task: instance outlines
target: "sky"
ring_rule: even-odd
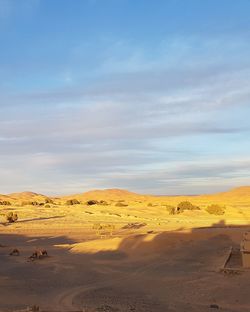
[[[159,194],[197,194],[218,192],[242,185],[250,185],[250,0],[107,0],[0,0],[0,194],[27,190],[47,194],[61,194],[80,193],[91,189],[120,188],[142,193]]]

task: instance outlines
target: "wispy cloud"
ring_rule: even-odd
[[[57,77],[61,75],[62,83],[48,84],[42,78],[42,84],[31,88],[30,77],[20,85],[19,79],[13,79],[13,85],[1,86],[0,103],[0,169],[6,184],[0,187],[4,191],[34,187],[39,191],[57,193],[60,185],[60,192],[80,191],[98,187],[123,187],[143,192],[166,193],[194,193],[219,190],[227,186],[249,183],[249,163],[246,156],[250,154],[250,149],[247,145],[250,130],[248,118],[250,111],[250,94],[249,90],[250,66],[248,56],[250,45],[244,38],[201,38],[196,37],[184,38],[176,36],[172,38],[163,40],[154,48],[119,39],[108,45],[109,39],[102,40],[103,47],[90,75],[84,69],[89,67],[81,53],[83,46],[79,44],[79,49],[72,48],[72,60],[59,72],[52,66],[52,73]],[[33,73],[32,64],[28,68],[31,77],[38,77]]]

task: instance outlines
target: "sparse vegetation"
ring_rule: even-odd
[[[206,211],[210,214],[219,215],[223,215],[225,212],[225,207],[219,206],[221,205],[213,204],[209,206],[206,209]]]
[[[96,235],[101,236],[108,236],[106,235],[112,236],[113,234],[114,229],[115,231],[115,225],[113,224],[104,224],[96,223],[98,224],[93,224],[93,227],[92,228],[96,231]]]
[[[86,205],[91,206],[92,205],[96,205],[100,203],[96,200],[88,200],[86,203]]]
[[[29,206],[30,205],[35,206],[39,206],[40,204],[36,201],[23,201],[21,204],[21,206]]]
[[[4,200],[5,201],[0,201],[0,205],[9,206],[12,204],[8,201]]]
[[[8,223],[13,223],[17,221],[18,219],[18,217],[16,213],[10,212],[6,214],[6,219]]]
[[[183,201],[178,204],[177,207],[175,207],[170,205],[166,205],[166,209],[168,210],[170,215],[173,215],[182,213],[186,210],[200,210],[200,208],[199,207],[194,205],[190,202],[188,201]]]
[[[145,223],[128,223],[128,224],[122,227],[122,229],[139,229],[148,225]]]
[[[185,210],[200,210],[200,208],[199,207],[192,204],[191,202],[187,201],[182,201],[184,202],[180,202],[177,206],[177,211],[180,213],[184,211]]]
[[[76,199],[70,199],[68,200],[67,200],[65,204],[69,206],[72,205],[77,205],[81,203]]]

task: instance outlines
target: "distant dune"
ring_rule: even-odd
[[[227,192],[219,193],[217,193],[217,195],[222,196],[250,196],[250,186],[241,186],[243,187],[234,188]]]
[[[119,189],[113,189],[93,190],[79,194],[75,194],[71,195],[56,197],[47,196],[45,195],[27,191],[23,192],[0,195],[0,200],[7,200],[16,202],[27,201],[42,201],[48,198],[55,199],[61,201],[66,201],[67,199],[74,198],[82,201],[91,200],[89,199],[97,200],[101,200],[116,201],[120,200],[133,201],[151,201],[155,202],[164,201],[174,202],[183,200],[198,201],[212,200],[216,202],[221,200],[228,201],[238,199],[250,200],[250,186],[243,186],[241,187],[234,188],[226,192],[222,192],[218,193],[202,195],[179,195],[174,196],[162,195],[164,196],[148,195],[138,194],[127,190]]]

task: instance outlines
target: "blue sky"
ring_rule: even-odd
[[[166,194],[195,194],[222,191],[235,186],[250,185],[250,123],[250,1],[246,0],[156,0],[20,0],[0,0],[0,170],[1,174],[0,193],[29,190],[50,194],[64,194],[102,188],[123,188],[143,193]]]

